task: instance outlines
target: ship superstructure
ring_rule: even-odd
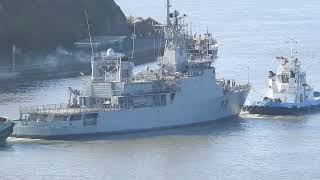
[[[300,113],[307,112],[311,110],[318,109],[320,105],[319,93],[314,91],[314,89],[311,85],[307,83],[306,72],[302,70],[301,62],[294,53],[293,46],[296,41],[291,41],[291,54],[289,58],[285,57],[277,57],[279,64],[276,73],[269,71],[268,82],[268,89],[266,95],[262,101],[254,102],[249,102],[249,105],[244,107],[248,112],[254,114],[278,114],[282,115],[289,114],[295,114]]]
[[[217,56],[218,48],[218,44],[216,40],[211,33],[208,32],[204,34],[194,34],[188,30],[189,25],[185,22],[186,14],[180,14],[180,12],[176,10],[172,11],[170,9],[171,5],[169,0],[167,0],[167,21],[166,25],[158,25],[160,24],[154,26],[156,30],[164,32],[165,42],[165,47],[167,51],[165,52],[163,57],[159,57],[159,61],[166,65],[173,66],[177,65],[178,70],[184,65],[187,60],[189,64],[190,63],[200,61],[205,62],[203,61],[213,62]],[[185,51],[185,57],[172,61],[170,51],[170,50],[174,48],[181,49],[178,51]],[[170,53],[166,55],[165,53]]]
[[[218,48],[218,44],[216,40],[211,33],[208,32],[204,34],[194,35],[190,35],[188,39],[187,37],[187,49],[188,49],[192,59],[196,59],[200,57],[207,57],[207,59],[214,60],[217,56]]]
[[[167,25],[163,28],[166,39],[166,44],[163,57],[158,60],[159,67],[152,70],[147,69],[139,73],[133,74],[134,65],[129,57],[110,49],[104,52],[94,54],[91,61],[92,73],[90,80],[86,81],[83,90],[75,90],[69,87],[70,97],[67,104],[26,107],[20,107],[21,118],[17,122],[14,131],[14,137],[51,138],[63,136],[108,133],[116,133],[173,127],[198,123],[233,117],[239,114],[250,90],[250,84],[240,85],[232,81],[217,80],[215,69],[212,65],[213,61],[206,55],[195,59],[191,58],[192,54],[186,50],[186,38],[178,21]]]

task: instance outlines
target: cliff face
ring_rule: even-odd
[[[46,52],[50,52],[60,46],[67,48],[71,48],[74,42],[81,38],[85,38],[88,37],[85,15],[84,11],[87,10],[92,33],[93,36],[106,35],[122,35],[130,33],[130,31],[125,16],[119,7],[113,0],[0,0],[0,54],[8,54],[11,50],[12,45],[15,44],[23,53]]]

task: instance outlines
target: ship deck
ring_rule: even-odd
[[[40,114],[61,115],[65,115],[76,114],[85,113],[104,112],[110,111],[123,109],[124,108],[119,106],[101,107],[97,108],[79,107],[68,107],[68,105],[66,104],[53,104],[49,105],[45,105],[26,107],[20,107],[19,110],[20,114]]]

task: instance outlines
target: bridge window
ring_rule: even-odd
[[[278,81],[281,83],[289,83],[289,76],[287,75],[278,75]]]

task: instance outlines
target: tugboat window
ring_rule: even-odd
[[[281,83],[289,83],[289,76],[287,75],[279,75],[278,77],[278,81]]]

